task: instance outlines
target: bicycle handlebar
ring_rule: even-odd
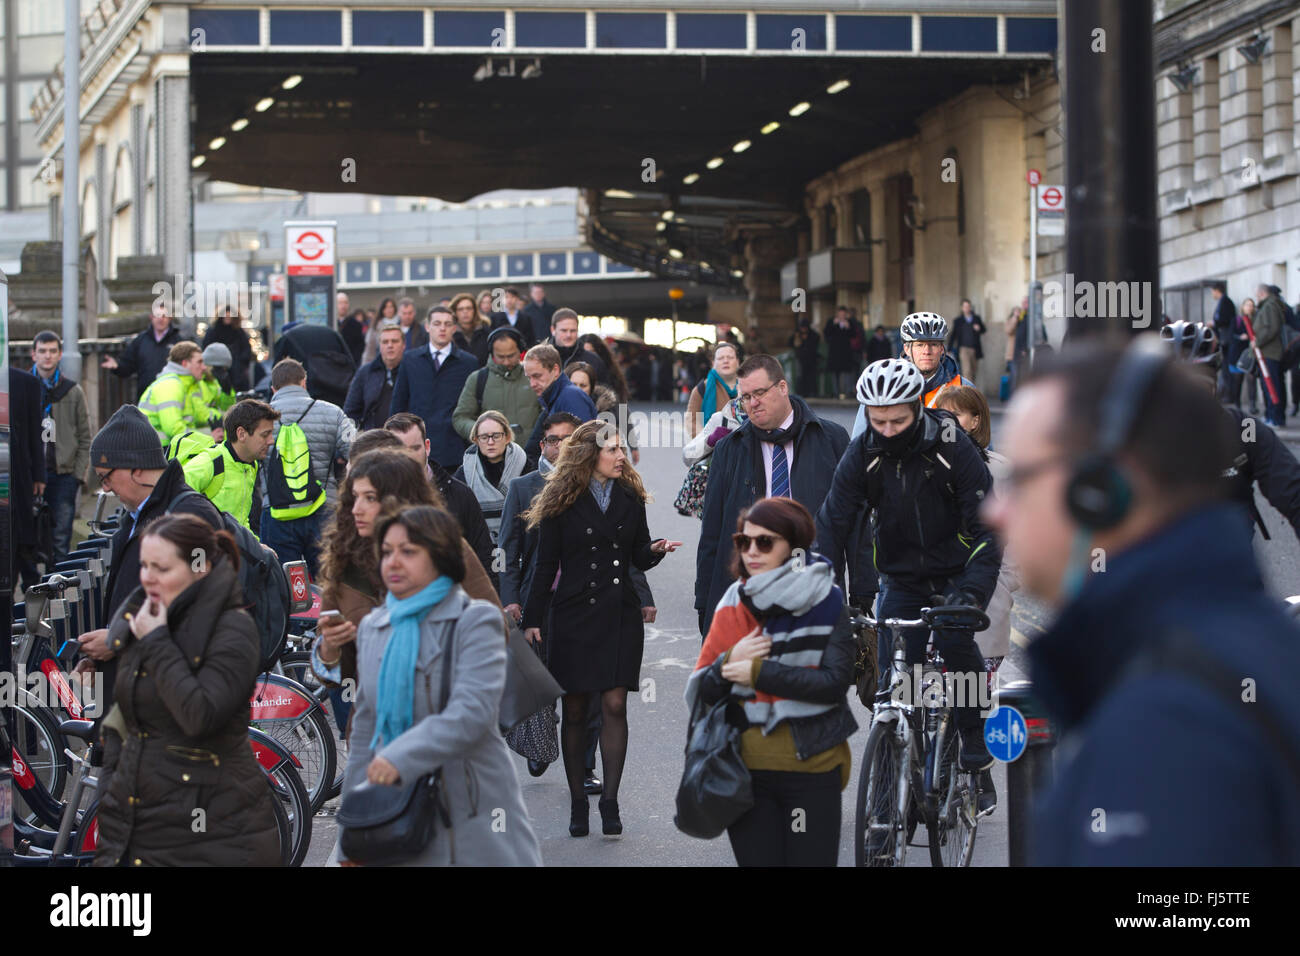
[[[990,622],[988,615],[976,605],[944,605],[932,608],[928,607],[919,609],[920,618],[912,620],[896,618],[877,619],[864,614],[855,616],[850,620],[854,627],[876,627],[880,626],[904,628],[924,626],[940,630],[968,630],[976,632],[988,629]]]
[[[49,595],[55,593],[61,593],[71,586],[75,586],[79,583],[76,577],[68,577],[62,574],[54,574],[46,581],[33,585],[25,590],[24,594]]]

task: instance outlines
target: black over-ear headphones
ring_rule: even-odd
[[[1141,336],[1125,349],[1109,382],[1100,406],[1100,422],[1095,450],[1078,463],[1067,487],[1066,499],[1069,512],[1080,525],[1091,530],[1104,530],[1118,525],[1129,512],[1133,496],[1131,484],[1115,458],[1126,441],[1149,390],[1169,359],[1167,349],[1156,336]]]

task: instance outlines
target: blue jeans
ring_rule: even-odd
[[[321,529],[326,508],[323,507],[312,515],[287,521],[279,521],[271,517],[269,507],[263,510],[260,527],[260,538],[262,543],[273,549],[281,563],[305,559],[311,578],[316,579],[319,565]]]
[[[75,476],[70,474],[49,475],[45,491],[45,497],[51,508],[53,529],[54,561],[59,562],[70,550],[72,530],[78,502],[80,485]]]
[[[935,647],[943,659],[948,673],[984,675],[984,662],[971,631],[935,631]],[[916,618],[922,607],[931,606],[930,595],[934,592],[929,588],[890,579],[880,594],[877,605],[879,618]],[[913,665],[923,664],[930,631],[923,627],[904,629],[905,661],[910,674]],[[977,705],[954,708],[955,722],[964,735],[969,729],[978,732],[981,724],[980,709]],[[882,642],[878,656],[882,689],[888,689],[889,664],[892,659],[892,633],[887,642]],[[947,586],[947,581],[934,582],[940,591]],[[964,686],[975,686],[963,681]]]

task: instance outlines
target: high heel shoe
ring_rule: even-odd
[[[586,837],[589,833],[589,802],[585,796],[580,799],[574,799],[571,803],[571,815],[569,830],[571,837]]]
[[[602,821],[602,831],[604,835],[616,836],[622,834],[623,828],[619,814],[617,799],[600,800],[598,805]]]

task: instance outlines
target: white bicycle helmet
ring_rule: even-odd
[[[918,312],[907,315],[900,328],[902,342],[923,341],[945,341],[948,334],[948,325],[946,321],[941,315],[931,312]]]
[[[1193,364],[1216,364],[1220,358],[1218,338],[1214,329],[1206,323],[1179,320],[1161,328],[1160,334],[1162,342],[1169,346],[1175,359],[1189,362]]]
[[[917,401],[924,392],[925,378],[918,368],[910,362],[902,359],[887,359],[872,363],[863,371],[857,383],[856,394],[858,400],[863,406],[874,407],[899,405]]]

